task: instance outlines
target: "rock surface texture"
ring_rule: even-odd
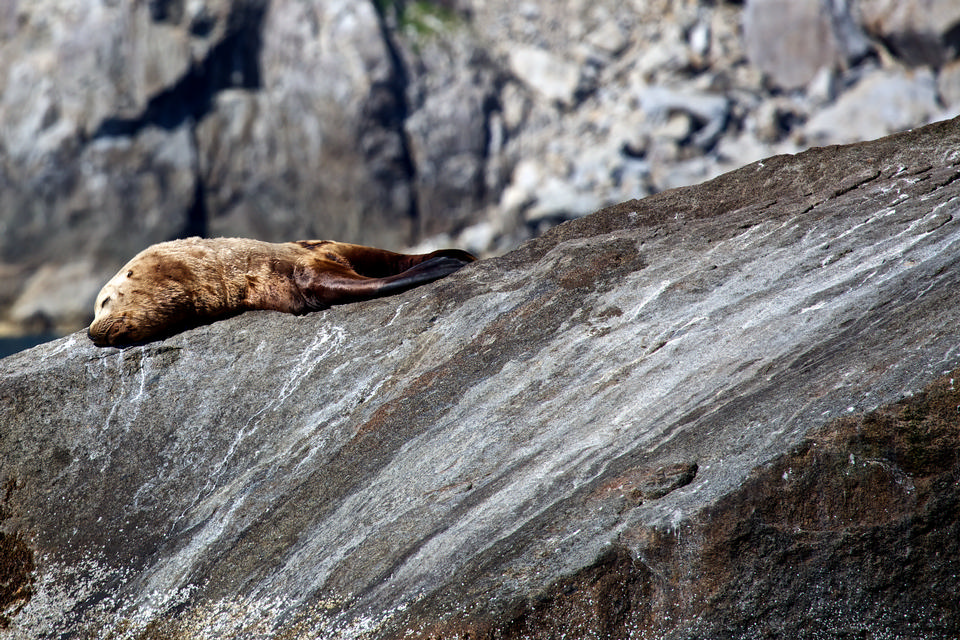
[[[561,226],[507,254],[476,263],[440,282],[396,296],[300,316],[252,312],[140,347],[98,350],[81,332],[0,361],[0,604],[9,637],[219,638],[758,638],[955,638],[960,631],[960,415],[960,120],[871,142],[769,158],[700,185],[624,203]]]
[[[562,222],[605,206],[703,180],[764,157],[820,145],[871,139],[960,114],[960,5],[954,0],[750,0],[744,3],[667,0],[157,0],[138,2],[94,0],[6,0],[0,4],[0,335],[75,330],[89,321],[96,291],[125,261],[150,244],[188,235],[241,236],[271,241],[325,238],[402,250],[416,244],[427,250],[452,244],[482,255],[498,255]]]

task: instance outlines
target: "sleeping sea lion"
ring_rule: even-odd
[[[95,317],[87,332],[98,346],[118,346],[135,344],[166,337],[180,331],[256,308],[301,314],[335,305],[394,294],[443,277],[476,259],[462,250],[448,249],[413,256],[362,246],[330,241],[308,241],[273,243],[241,238],[190,238],[155,244],[135,256],[102,288],[95,301]]]

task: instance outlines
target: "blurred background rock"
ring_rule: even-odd
[[[552,226],[609,204],[704,180],[765,156],[872,138],[960,114],[960,4],[954,0],[749,0],[745,2],[674,0],[8,0],[0,4],[0,336],[46,338],[86,326],[97,290],[123,263],[149,244],[187,235],[248,236],[273,241],[325,237],[401,250],[454,245],[485,255],[502,253]]]

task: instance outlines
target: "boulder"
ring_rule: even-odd
[[[938,79],[938,89],[942,102],[949,108],[960,109],[960,60],[956,60],[941,69]]]
[[[407,116],[403,125],[412,164],[412,184],[417,216],[414,237],[421,238],[454,233],[478,221],[478,213],[501,192],[503,179],[498,163],[504,136],[502,122],[497,116],[500,111],[499,89],[503,73],[472,32],[466,19],[437,7],[428,12],[429,3],[415,3],[408,10],[425,12],[418,16],[420,21],[435,20],[437,24],[428,29],[391,29],[391,38],[408,71],[406,91]]]
[[[884,42],[897,57],[912,65],[927,65],[938,67],[960,56],[960,6],[953,0],[859,0],[858,5],[861,20],[867,32]]]
[[[845,0],[838,2],[830,0],[747,0],[743,18],[744,45],[750,60],[771,78],[774,84],[786,89],[795,89],[807,85],[822,68],[845,68],[854,60],[868,52],[868,42],[852,16],[849,3]]]
[[[213,108],[198,127],[199,152],[205,161],[204,187],[210,195],[205,202],[211,235],[250,235],[275,242],[298,238],[327,238],[399,248],[412,241],[415,219],[412,195],[410,153],[403,131],[405,108],[404,84],[398,60],[384,36],[382,21],[373,3],[342,0],[311,2],[280,0],[270,3],[261,20],[258,58],[259,84],[234,88],[233,94],[218,92]]]
[[[871,142],[768,158],[708,182],[617,205],[560,226],[502,257],[480,261],[437,283],[394,296],[302,316],[256,311],[138,347],[98,349],[81,332],[0,361],[0,551],[4,576],[0,612],[10,637],[428,638],[685,637],[957,637],[960,627],[955,595],[960,589],[960,511],[958,426],[960,234],[960,119]]]
[[[830,142],[846,142],[879,137],[909,127],[910,123],[927,121],[939,112],[937,83],[932,73],[926,69],[907,70],[894,69],[869,75],[840,96],[835,103],[821,110],[808,120],[801,131],[806,144],[826,144]]]
[[[726,127],[730,111],[729,99],[721,95],[679,91],[661,87],[644,87],[636,93],[641,106],[650,121],[655,122],[667,121],[677,114],[683,114],[687,126],[682,128],[675,137],[679,141],[689,140],[690,144],[703,149],[709,149],[714,145]]]
[[[581,65],[577,61],[565,60],[555,53],[537,47],[519,46],[509,52],[509,65],[511,70],[524,84],[547,100],[566,106],[571,106],[575,103],[581,82]]]

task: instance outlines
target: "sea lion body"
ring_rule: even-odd
[[[98,346],[123,346],[165,337],[182,330],[256,308],[301,314],[331,306],[389,295],[444,277],[476,258],[461,250],[441,250],[426,254],[408,255],[363,246],[329,241],[308,241],[273,243],[241,238],[189,238],[152,245],[133,258],[102,288],[95,302],[95,317],[87,333]]]

